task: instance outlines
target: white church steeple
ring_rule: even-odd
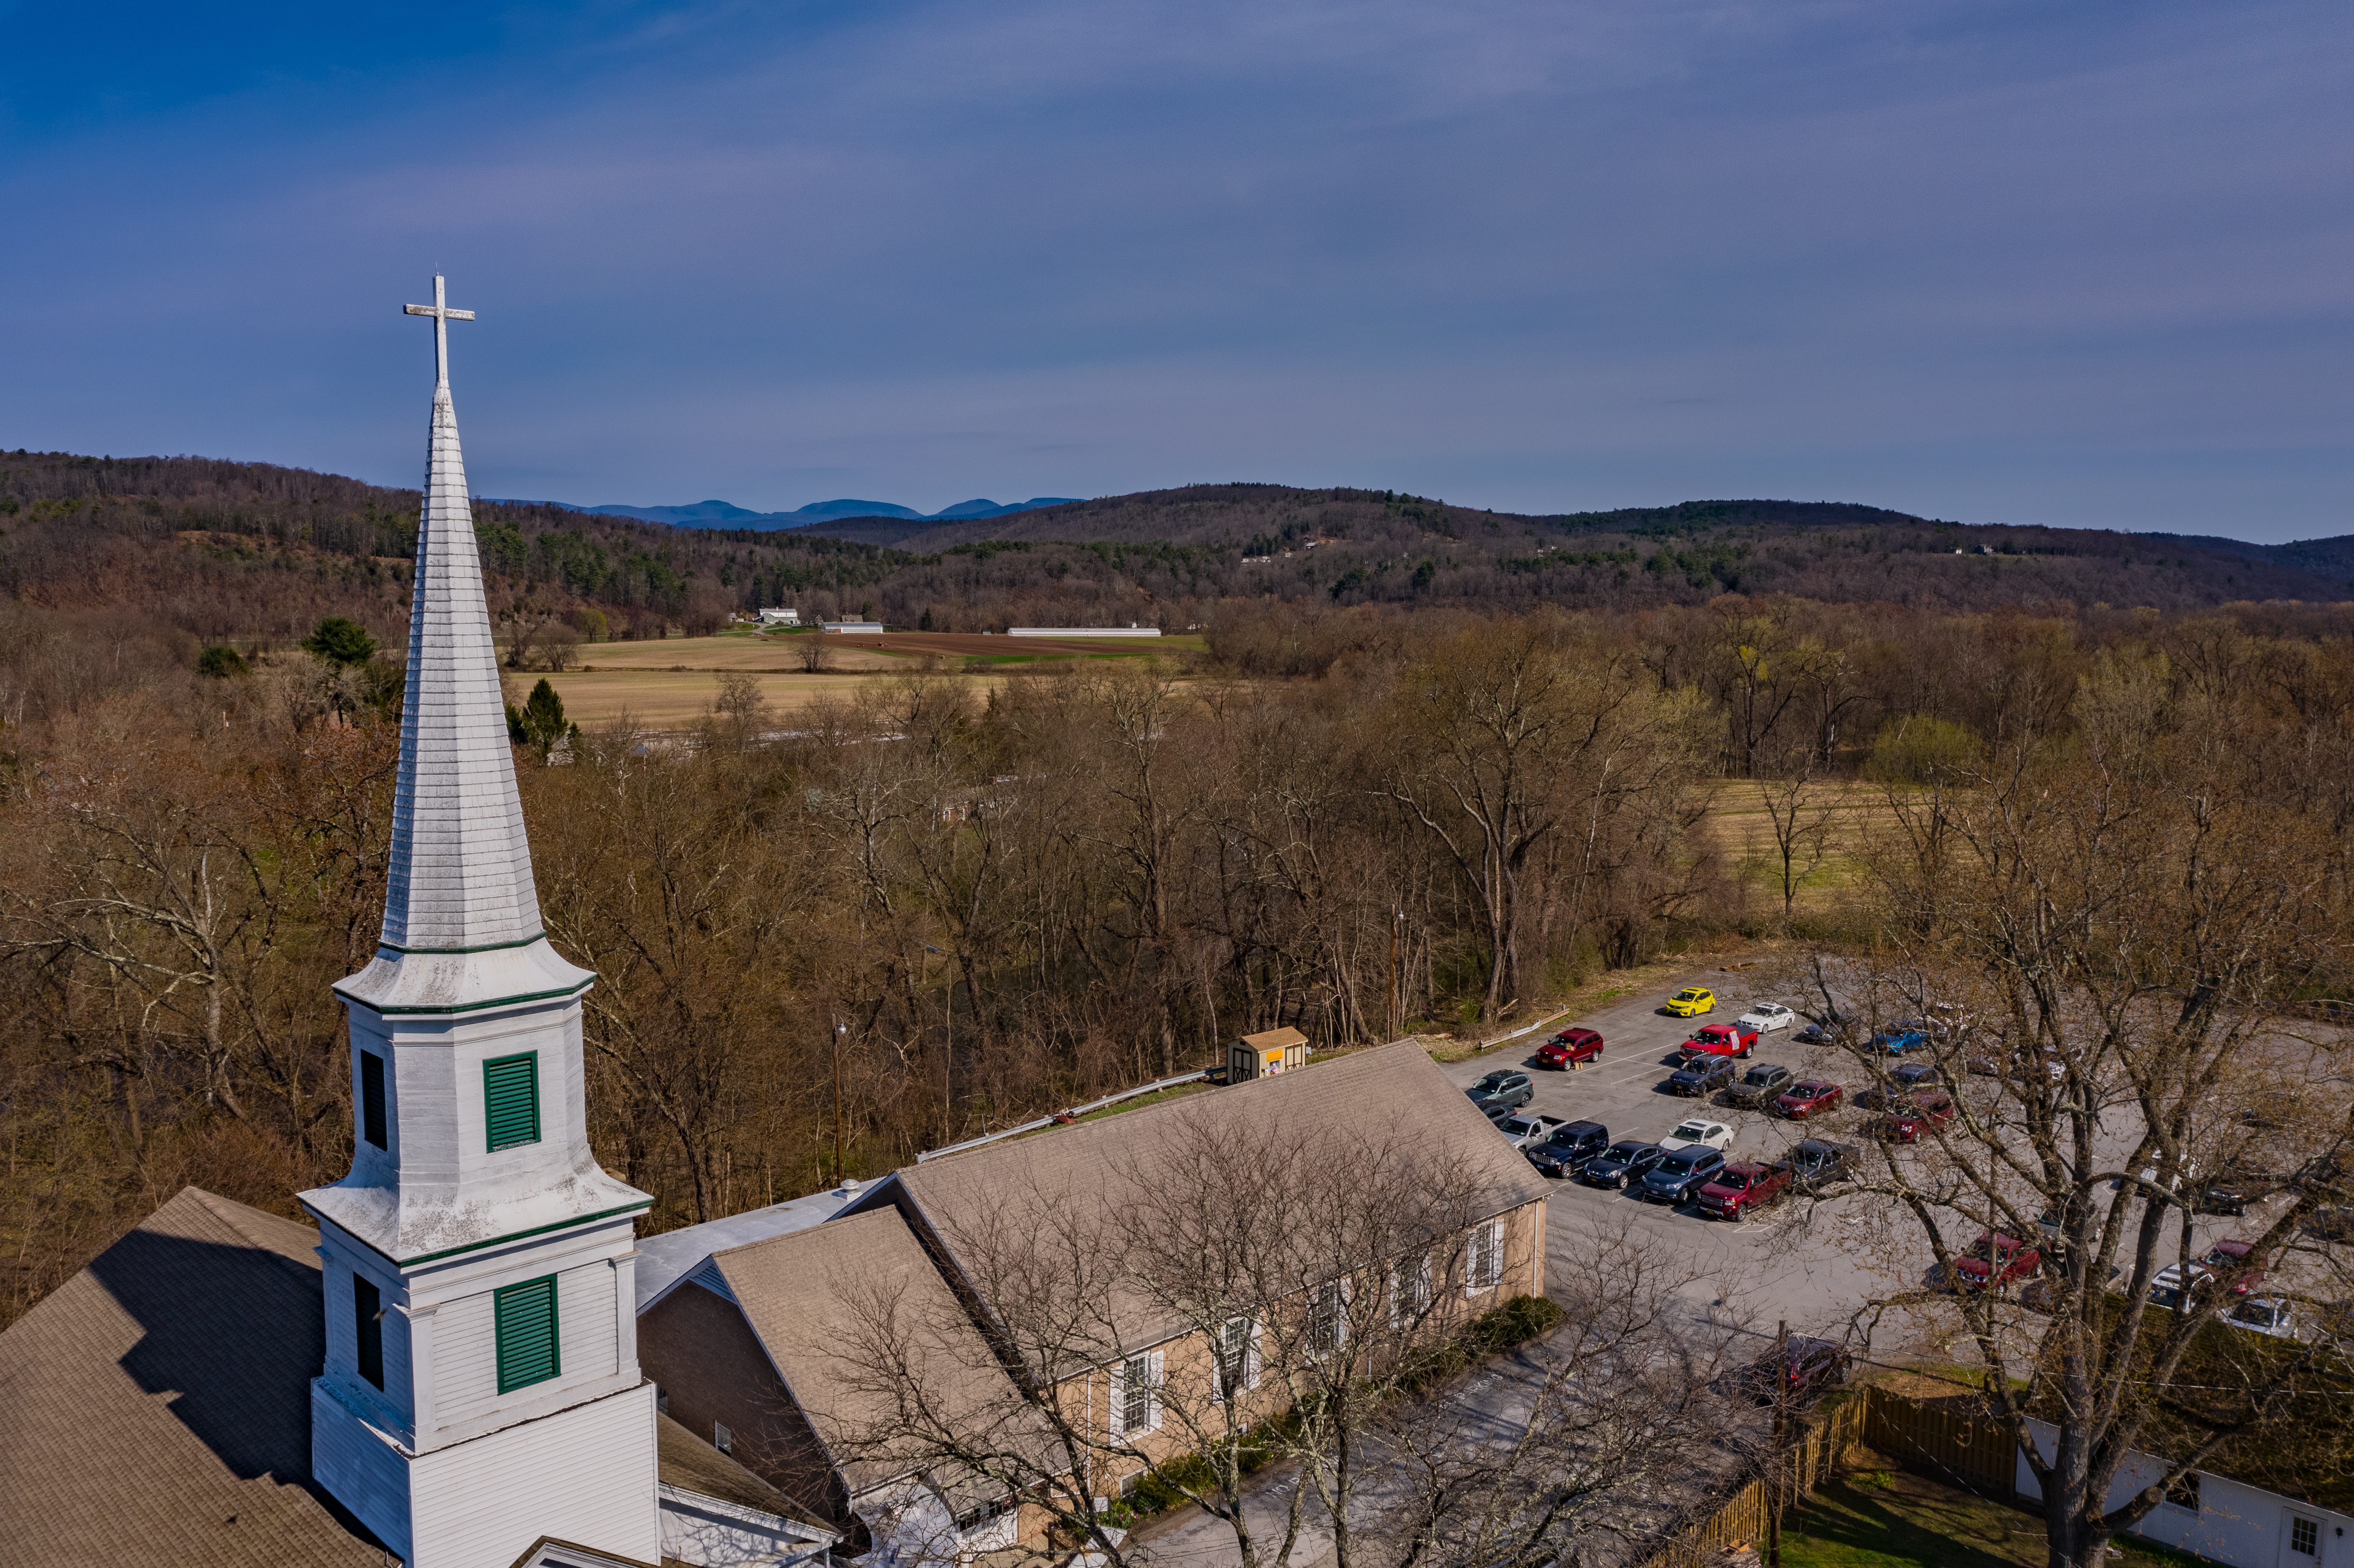
[[[415,1568],[505,1568],[543,1535],[650,1564],[660,1557],[652,1390],[635,1357],[633,1220],[652,1200],[599,1169],[587,1136],[580,999],[595,978],[556,954],[541,927],[449,383],[447,323],[474,316],[449,307],[438,275],[432,305],[406,307],[434,321],[437,377],[416,564],[387,909],[379,949],[366,969],[334,988],[349,1008],[355,1154],[344,1181],[301,1195],[321,1224],[328,1330],[327,1368],[313,1386],[313,1468],[320,1481]]]

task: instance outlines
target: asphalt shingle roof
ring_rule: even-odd
[[[0,1334],[0,1561],[17,1568],[380,1568],[398,1561],[311,1478],[310,1381],[323,1365],[324,1324],[315,1231],[192,1187],[170,1201]]]

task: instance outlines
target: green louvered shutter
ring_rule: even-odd
[[[503,1393],[558,1376],[559,1369],[557,1337],[557,1279],[552,1276],[499,1289],[494,1294],[496,1355],[499,1392]]]
[[[536,1141],[540,1139],[535,1054],[525,1054],[484,1062],[485,1113],[488,1149],[493,1151]]]

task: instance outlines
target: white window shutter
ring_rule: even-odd
[[[1161,1391],[1163,1375],[1163,1352],[1156,1350],[1148,1353],[1149,1393],[1149,1417],[1146,1431],[1157,1431],[1161,1424]]]
[[[1124,1408],[1126,1392],[1125,1360],[1112,1361],[1109,1371],[1108,1409],[1108,1428],[1109,1437],[1116,1440],[1125,1436]]]
[[[1249,1325],[1243,1383],[1245,1391],[1255,1390],[1260,1381],[1261,1364],[1261,1326],[1255,1319]]]

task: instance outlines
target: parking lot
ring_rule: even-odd
[[[1836,1330],[1871,1299],[1920,1285],[1934,1263],[1918,1226],[1879,1196],[1848,1192],[1812,1202],[1783,1202],[1769,1216],[1741,1223],[1710,1221],[1691,1206],[1672,1208],[1572,1180],[1553,1182],[1547,1232],[1548,1283],[1564,1285],[1602,1238],[1628,1235],[1669,1245],[1698,1277],[1686,1293],[1696,1314],[1737,1334],[1770,1335],[1785,1318],[1794,1332]],[[1499,1067],[1528,1070],[1534,1088],[1530,1113],[1603,1123],[1613,1138],[1656,1141],[1691,1115],[1724,1123],[1734,1132],[1727,1158],[1771,1162],[1812,1136],[1861,1148],[1868,1142],[1864,1114],[1847,1107],[1819,1121],[1796,1122],[1725,1104],[1723,1095],[1685,1098],[1664,1090],[1680,1046],[1702,1022],[1730,1022],[1755,1001],[1775,1000],[1799,1006],[1805,998],[1756,992],[1736,974],[1697,969],[1668,987],[1630,995],[1585,1015],[1569,1017],[1445,1070],[1463,1086]],[[1808,1022],[1799,1017],[1789,1029],[1761,1034],[1753,1055],[1735,1064],[1742,1072],[1760,1063],[1786,1065],[1798,1077],[1820,1076],[1842,1085],[1850,1100],[1868,1085],[1855,1058],[1834,1047],[1803,1045],[1793,1037]],[[1606,1043],[1602,1059],[1575,1071],[1535,1068],[1535,1051],[1556,1033],[1573,1025],[1596,1030]],[[1663,1012],[1668,994],[1684,983],[1712,987],[1717,993],[1715,1011],[1691,1020]],[[2264,1219],[2253,1209],[2244,1220],[2200,1217],[2198,1244],[2260,1230]],[[1958,1090],[1970,1104],[1985,1106],[2001,1090],[1996,1079],[1965,1078]],[[2131,1141],[2121,1128],[2115,1158],[2124,1160]]]

